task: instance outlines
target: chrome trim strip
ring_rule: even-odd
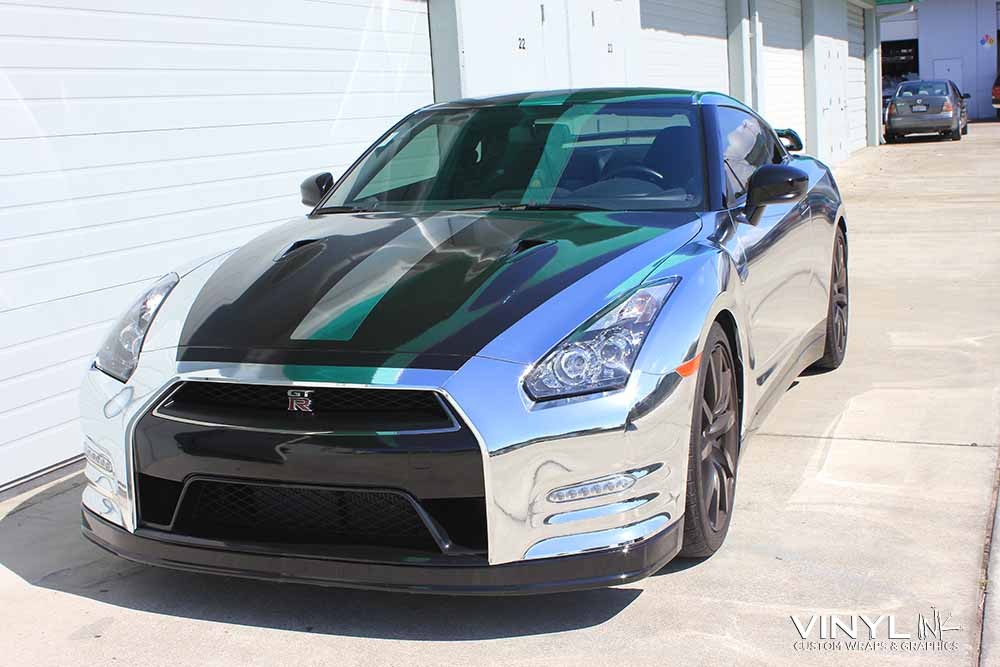
[[[636,509],[659,497],[657,492],[636,497],[617,501],[608,504],[556,513],[549,516],[544,520],[545,524],[550,525],[565,524],[570,522],[595,518],[600,518]]]
[[[137,493],[137,470],[134,459],[135,449],[134,437],[138,421],[149,412],[151,406],[157,403],[173,386],[179,379],[175,377],[164,385],[161,391],[150,393],[149,397],[134,413],[131,417],[126,432],[126,454],[125,458],[127,469],[123,474],[128,483],[126,491],[126,497],[129,504],[127,518],[130,525],[124,526],[131,532],[135,532],[138,526]],[[123,518],[127,516],[123,512]]]
[[[562,556],[623,547],[645,540],[662,530],[671,530],[681,524],[678,520],[671,523],[671,516],[667,513],[661,513],[635,523],[616,528],[549,538],[536,543],[524,553],[524,560]]]
[[[465,412],[460,405],[445,388],[438,389],[473,435],[480,447],[483,471],[484,493],[486,509],[487,551],[487,559],[489,564],[495,564],[493,544],[494,534],[494,522],[492,506],[494,499],[489,464],[490,453],[484,439],[474,423]]]
[[[418,435],[452,433],[461,430],[461,426],[455,418],[453,412],[441,397],[439,390],[427,389],[412,389],[408,387],[395,387],[375,385],[340,385],[334,386],[309,383],[279,384],[249,380],[238,384],[252,384],[262,386],[313,386],[321,388],[399,389],[413,391],[427,391],[432,393],[443,409],[452,425],[446,428],[430,429],[412,429],[393,431],[316,431],[254,427],[216,422],[210,422],[183,418],[163,413],[159,410],[181,387],[190,382],[213,382],[235,384],[229,380],[213,378],[185,380],[176,384],[171,392],[156,404],[151,414],[162,419],[199,426],[220,427],[235,430],[296,435],[322,435],[345,436],[368,435]]]

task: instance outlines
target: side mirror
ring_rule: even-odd
[[[791,129],[779,129],[775,131],[777,135],[786,149],[793,152],[803,150],[804,146],[802,139],[798,133]]]
[[[762,207],[772,204],[791,203],[799,200],[807,193],[809,182],[808,175],[800,169],[785,164],[768,164],[760,167],[752,175],[749,180],[746,210],[747,221],[751,224],[757,224]]]
[[[312,207],[317,205],[334,184],[334,180],[331,174],[327,172],[323,172],[312,176],[303,181],[300,187],[301,197],[302,203],[307,206]]]
[[[961,95],[961,98],[965,100],[971,99],[971,94],[967,93],[965,93]]]

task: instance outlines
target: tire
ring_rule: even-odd
[[[963,133],[961,130],[959,124],[959,127],[953,130],[949,134],[950,138],[954,141],[961,141]]]
[[[969,131],[968,123],[967,123],[962,127],[961,134],[962,136],[968,135]]]
[[[736,368],[729,340],[720,324],[716,322],[712,325],[701,356],[691,433],[685,507],[683,544],[679,555],[690,558],[710,556],[720,548],[728,532],[732,514],[738,458],[740,447],[740,415]]]
[[[821,370],[834,370],[842,364],[846,351],[848,336],[849,314],[849,287],[848,260],[846,236],[843,229],[838,227],[834,248],[832,263],[830,289],[826,327],[826,337],[823,357],[811,367]]]
[[[899,138],[895,135],[886,133],[885,138],[886,144],[893,144],[897,142]]]

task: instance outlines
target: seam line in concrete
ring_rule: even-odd
[[[987,513],[987,523],[984,544],[980,583],[981,588],[978,619],[979,633],[975,656],[977,666],[982,667],[983,644],[986,636],[986,614],[989,591],[990,564],[994,535],[994,528],[997,524],[998,500],[1000,493],[1000,452],[996,458],[990,510]]]
[[[944,446],[978,448],[997,449],[999,445],[982,445],[974,442],[969,443],[934,441],[897,440],[886,438],[880,438],[857,436],[831,436],[808,434],[802,434],[767,432],[759,432],[754,435],[772,437],[781,437],[826,440],[844,440],[868,442],[877,442],[893,444],[908,444],[934,446]]]

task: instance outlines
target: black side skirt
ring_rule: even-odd
[[[463,565],[409,565],[256,553],[207,547],[193,539],[144,529],[131,533],[83,509],[82,530],[85,537],[99,546],[123,558],[146,564],[183,570],[257,579],[366,589],[458,595],[499,595],[549,593],[605,587],[633,582],[655,573],[678,553],[683,532],[683,517],[665,531],[627,548],[597,551],[593,553],[527,561],[491,566],[480,563]]]

